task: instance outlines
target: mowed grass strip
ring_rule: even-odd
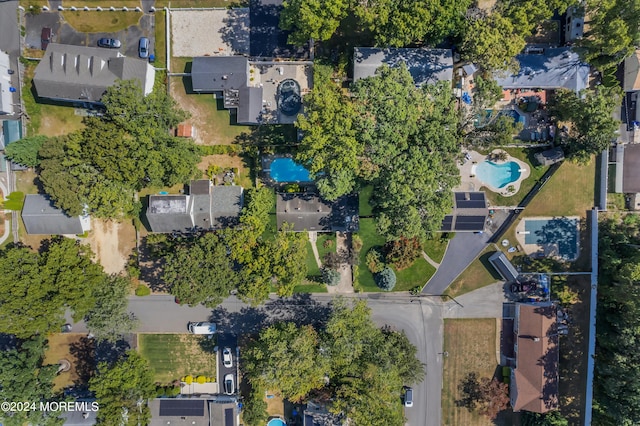
[[[501,276],[497,272],[489,262],[488,258],[499,249],[495,246],[490,246],[483,251],[465,270],[462,274],[458,276],[448,288],[445,293],[452,297],[457,297],[461,295],[502,280]]]
[[[216,359],[215,354],[204,350],[201,345],[205,337],[188,334],[140,334],[138,338],[138,345],[141,355],[148,360],[154,372],[155,380],[160,383],[165,384],[187,375],[197,376],[202,375],[216,377]]]
[[[111,33],[123,30],[133,25],[137,25],[143,14],[139,12],[131,11],[106,11],[68,11],[62,12],[63,18],[71,27],[80,32],[87,33],[101,33],[99,32]],[[121,8],[123,6],[116,5]]]
[[[494,425],[488,418],[469,411],[465,408],[456,406],[456,400],[461,399],[462,395],[459,389],[459,385],[469,373],[475,372],[479,378],[493,376],[497,366],[496,351],[496,335],[497,325],[495,319],[444,319],[444,343],[443,350],[449,354],[444,358],[443,369],[442,412],[442,424],[453,426],[463,425],[468,426]]]

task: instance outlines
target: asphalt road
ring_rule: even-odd
[[[20,49],[19,41],[20,31],[20,26],[18,22],[18,17],[17,13],[18,1],[0,2],[0,50],[7,52],[12,56],[18,56]]]

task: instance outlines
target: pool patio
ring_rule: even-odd
[[[569,217],[526,217],[519,221],[516,230],[516,238],[520,246],[527,255],[534,257],[551,257],[566,261],[574,261],[580,256],[580,217],[576,216]],[[540,222],[548,222],[539,227],[539,224],[527,226],[527,221]]]
[[[506,160],[491,160],[497,164],[503,164],[510,161],[517,163],[521,173],[519,178],[515,181],[502,188],[495,188],[488,183],[480,180],[476,175],[476,166],[485,161],[492,156],[504,151],[501,149],[495,149],[488,155],[481,154],[475,151],[468,151],[462,164],[458,163],[458,167],[461,174],[461,185],[454,190],[457,191],[479,191],[482,186],[491,191],[507,197],[515,195],[520,189],[521,183],[530,176],[530,166],[526,163],[518,159],[508,155]],[[508,190],[513,186],[513,191]]]

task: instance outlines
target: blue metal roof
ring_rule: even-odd
[[[22,138],[22,128],[20,120],[5,120],[3,123],[3,128],[4,140],[5,146]]]

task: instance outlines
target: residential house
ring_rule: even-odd
[[[358,195],[356,194],[342,196],[333,202],[327,201],[314,194],[300,193],[277,193],[276,216],[278,229],[282,229],[285,223],[293,227],[290,231],[299,232],[313,231],[320,232],[356,232],[359,228],[359,214]]]
[[[152,232],[158,232],[163,233],[192,231],[196,229],[210,230],[223,228],[237,225],[243,204],[243,188],[239,186],[214,186],[210,180],[196,180],[191,181],[188,194],[171,195],[167,194],[150,195],[146,213],[146,217]]]
[[[345,423],[342,420],[342,416],[330,413],[326,404],[318,403],[310,400],[307,404],[303,413],[303,426],[341,426]]]
[[[610,167],[614,167],[615,173],[611,173],[615,177],[614,190],[616,193],[635,194],[640,194],[640,166],[640,144],[636,143],[627,143],[629,144],[618,143],[612,151]],[[640,208],[637,203],[633,203],[632,207],[636,210]]]
[[[506,282],[513,282],[517,281],[519,274],[518,272],[505,255],[502,251],[498,251],[491,255],[488,260],[491,264],[502,277]]]
[[[558,341],[557,310],[556,306],[549,302],[537,304],[529,304],[517,303],[515,307],[514,332],[514,344],[515,366],[511,371],[511,378],[510,395],[512,408],[516,412],[524,410],[539,413],[545,413],[558,408],[558,387],[559,377],[558,370],[559,354]]]
[[[445,216],[440,232],[482,232],[488,217],[488,203],[484,192],[453,192],[454,204],[452,214]]]
[[[534,157],[539,165],[544,166],[549,166],[557,163],[565,159],[563,151],[561,147],[556,147],[551,149],[543,151],[534,155]]]
[[[433,84],[442,81],[453,81],[453,58],[451,49],[404,48],[385,48],[355,47],[354,52],[354,81],[375,75],[379,67],[385,64],[391,67],[397,67],[403,62],[412,76],[416,85]]]
[[[638,102],[640,95],[640,50],[636,50],[632,55],[625,59],[624,63],[623,82],[623,87],[625,94],[624,103],[619,117],[623,123],[620,129],[620,133],[618,139],[618,143],[640,143],[640,106]]]
[[[565,27],[564,29],[565,33],[565,42],[573,42],[582,38],[584,31],[584,11],[582,8],[575,6],[571,6],[566,10]]]
[[[135,80],[141,87],[145,96],[152,92],[155,78],[155,69],[148,61],[124,56],[117,51],[107,49],[73,45],[49,43],[44,56],[36,68],[33,83],[39,97],[68,102],[81,103],[99,103],[106,90],[120,80]]]
[[[581,61],[578,54],[569,48],[551,48],[531,47],[515,57],[519,64],[519,70],[515,75],[502,71],[495,72],[494,77],[497,83],[505,90],[516,90],[525,91],[538,89],[543,90],[569,89],[577,93],[588,87],[589,65]]]
[[[185,398],[169,399],[159,398],[149,401],[149,405],[151,412],[151,419],[150,426],[176,425],[217,426],[237,426],[238,422],[238,414],[235,400],[224,396],[222,397],[200,398]]]
[[[61,209],[57,208],[47,196],[38,194],[30,194],[25,197],[24,204],[21,215],[28,234],[53,235],[78,235],[90,230],[90,217],[86,215],[72,217],[68,215]]]
[[[0,50],[0,115],[10,115],[14,113],[13,104],[14,103],[13,98],[10,72],[11,68],[10,63],[10,58],[8,54]]]
[[[63,426],[92,426],[97,424],[97,416],[98,410],[93,410],[93,404],[99,405],[95,400],[77,400],[76,403],[89,409],[85,411],[77,409],[75,410],[64,411],[60,414],[60,418],[63,419]]]

